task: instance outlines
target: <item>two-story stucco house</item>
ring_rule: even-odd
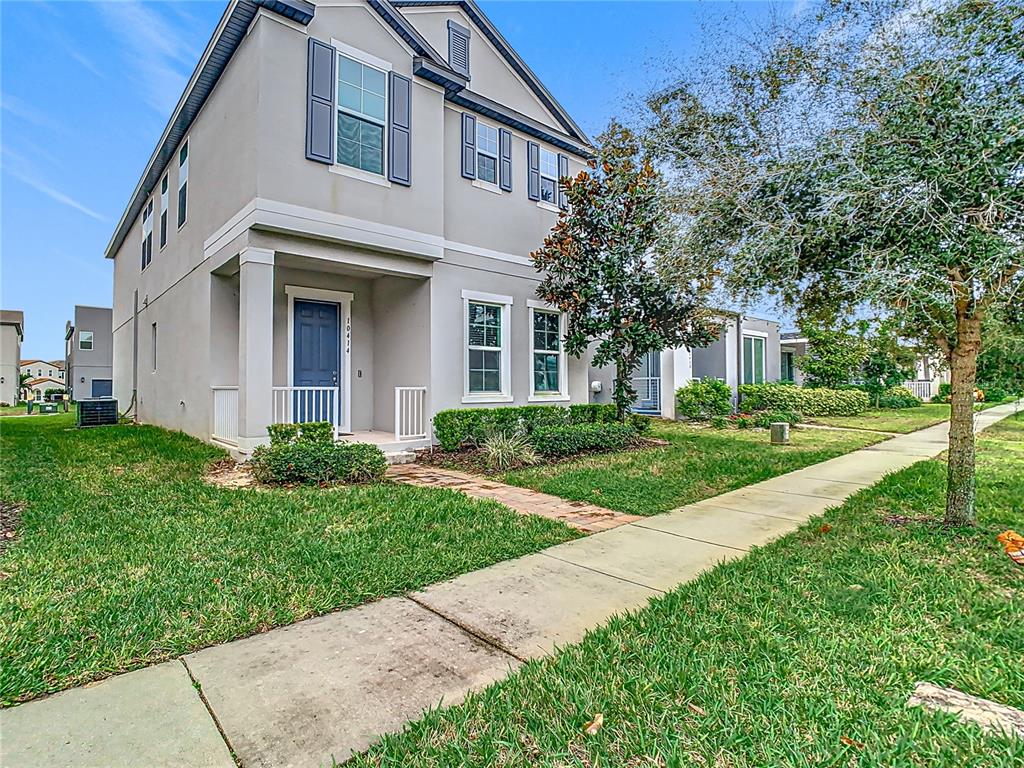
[[[231,0],[123,214],[105,254],[114,261],[114,393],[125,408],[133,401],[138,418],[248,450],[266,439],[268,423],[324,418],[336,423],[339,433],[385,444],[429,439],[429,418],[441,409],[541,402],[587,402],[587,363],[566,357],[559,341],[563,318],[534,299],[538,277],[528,258],[558,218],[558,176],[578,173],[592,153],[586,136],[474,3],[425,0]]]
[[[18,402],[20,398],[20,365],[21,345],[24,338],[24,313],[20,310],[0,310],[0,403],[12,405]]]
[[[76,305],[74,309],[74,319],[67,321],[65,335],[65,368],[67,372],[68,392],[73,400],[112,397],[112,359],[113,355],[112,310],[108,308]]]

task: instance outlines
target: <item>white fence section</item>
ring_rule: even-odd
[[[272,387],[273,407],[272,423],[300,423],[326,421],[334,425],[336,430],[342,425],[340,391],[339,387],[318,387],[288,386],[288,387]]]
[[[905,381],[904,386],[912,391],[915,396],[927,402],[935,393],[933,390],[933,384],[932,380],[923,380]]]
[[[428,422],[426,404],[427,387],[395,387],[395,434],[398,441],[426,439],[428,435]]]
[[[213,400],[213,418],[212,437],[233,444],[237,444],[238,432],[238,386],[213,386],[212,390]]]

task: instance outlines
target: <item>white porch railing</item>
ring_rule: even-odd
[[[917,380],[905,382],[904,386],[912,391],[915,396],[923,400],[928,401],[933,395],[933,382],[926,379],[924,380]]]
[[[395,387],[395,434],[398,441],[426,439],[428,435],[428,422],[426,410],[426,387]]]
[[[637,394],[633,409],[639,413],[661,414],[661,381],[660,377],[633,377],[632,382]]]
[[[340,389],[336,387],[316,387],[290,386],[290,387],[272,387],[273,410],[272,415],[272,423],[300,423],[326,421],[334,425],[336,430],[342,425],[341,416]]]
[[[237,444],[238,432],[238,386],[213,386],[212,390],[213,400],[213,418],[212,437],[233,444]]]

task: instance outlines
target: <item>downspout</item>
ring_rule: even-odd
[[[137,422],[138,356],[138,316],[139,312],[138,303],[138,289],[135,289],[133,297],[133,310],[132,329],[133,333],[132,360],[132,393],[131,400],[128,406],[122,414],[122,418],[130,415],[133,421]]]
[[[737,366],[737,374],[735,400],[736,408],[738,413],[740,402],[739,387],[742,385],[744,372],[743,367],[743,336],[742,332],[743,322],[743,314],[737,314],[736,319],[736,344]]]

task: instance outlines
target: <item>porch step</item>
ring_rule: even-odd
[[[416,458],[415,452],[407,450],[397,450],[395,451],[385,451],[385,457],[389,465],[409,464],[415,462]]]

